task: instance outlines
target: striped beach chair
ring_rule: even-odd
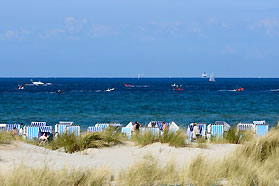
[[[222,125],[212,124],[211,127],[211,135],[216,137],[219,138],[223,138],[224,129],[224,125]]]
[[[67,126],[66,128],[67,134],[74,134],[75,136],[79,136],[80,134],[80,126],[76,125],[71,125],[73,126]]]
[[[24,129],[25,132],[24,133],[27,139],[29,140],[33,140],[35,138],[39,138],[39,133],[40,127],[36,126],[38,127],[32,126],[25,126]]]
[[[15,130],[13,129],[15,128],[17,128],[15,129],[20,130],[20,124],[6,124],[7,131]]]
[[[256,130],[256,133],[258,137],[262,137],[266,135],[268,132],[268,125],[266,124],[259,124],[255,126]]]
[[[101,127],[88,127],[88,132],[101,132],[103,128]]]
[[[46,122],[31,122],[31,125],[29,126],[37,127],[46,126]]]
[[[99,123],[94,126],[96,127],[101,127],[104,131],[109,125],[110,124],[103,123]]]
[[[255,130],[255,125],[251,123],[241,123],[237,124],[237,130],[238,132],[243,131],[250,131],[254,132]]]
[[[55,134],[58,135],[62,136],[65,132],[66,134],[67,128],[68,126],[72,126],[73,124],[73,122],[69,121],[59,121],[59,123],[55,125]]]
[[[199,128],[200,134],[202,137],[205,137],[206,129],[206,123],[197,123],[197,127]]]
[[[147,132],[151,132],[152,136],[153,135],[159,136],[160,132],[159,128],[145,128],[145,130],[143,131]]]
[[[131,132],[132,132],[131,128],[122,127],[124,128],[121,129],[121,133],[126,135],[128,138],[129,140],[131,137]]]
[[[253,121],[253,124],[256,125],[264,125],[265,124],[265,120],[261,120],[263,121]]]

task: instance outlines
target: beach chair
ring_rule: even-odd
[[[205,137],[206,131],[206,123],[197,123],[197,127],[199,128],[200,134],[202,137]]]
[[[101,127],[88,127],[88,132],[101,132],[103,128]]]
[[[11,131],[14,130],[15,127],[19,132],[20,128],[20,124],[6,124],[7,131]]]
[[[129,128],[123,127],[121,131],[121,133],[126,135],[128,138],[129,140],[131,137],[131,131],[132,133],[131,128]]]
[[[256,128],[256,133],[258,137],[262,137],[266,135],[268,132],[268,125],[266,124],[258,124],[254,127]]]
[[[261,120],[263,121],[253,121],[253,124],[256,125],[264,125],[265,124],[265,120]]]
[[[224,129],[224,125],[222,125],[212,124],[211,127],[211,136],[213,136],[219,138],[223,138]]]
[[[37,127],[46,126],[46,122],[31,122],[31,125],[29,126]]]
[[[241,123],[237,124],[237,132],[246,131],[250,131],[255,132],[255,125],[251,123]]]
[[[0,124],[0,132],[6,132],[7,131],[7,127],[6,124]]]
[[[66,130],[68,126],[72,126],[73,124],[73,122],[65,121],[59,121],[59,123],[55,125],[55,134],[58,135],[62,136],[65,132],[66,133],[67,130]]]
[[[66,128],[67,134],[74,134],[75,136],[79,136],[80,134],[80,126],[76,125],[71,125],[73,126],[67,126]]]
[[[26,139],[31,140],[33,140],[35,138],[39,138],[39,132],[40,128],[38,125],[37,127],[33,126],[25,126],[24,129],[24,134],[26,138]]]
[[[178,131],[180,129],[178,125],[174,122],[171,122],[168,127],[169,127],[169,133],[175,132],[174,133]]]
[[[153,135],[159,136],[160,132],[159,128],[145,128],[144,132],[151,132],[152,136]]]

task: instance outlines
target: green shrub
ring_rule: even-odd
[[[46,146],[54,150],[62,148],[63,148],[65,152],[69,153],[73,153],[77,151],[82,151],[88,148],[96,148],[115,145],[121,143],[120,138],[120,133],[114,132],[113,128],[110,127],[105,130],[101,132],[96,132],[79,136],[75,136],[74,134],[68,134],[66,133],[61,136],[58,136],[55,140],[55,138]]]
[[[230,128],[228,132],[224,134],[224,141],[228,142],[226,143],[239,144],[240,142],[240,140],[241,134],[237,132],[237,128],[235,127],[231,127],[233,128]]]

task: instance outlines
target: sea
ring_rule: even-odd
[[[48,84],[39,86],[31,85],[25,85],[23,90],[18,90],[18,85],[31,84],[30,78],[0,78],[0,123],[22,123],[27,125],[34,121],[44,121],[53,126],[60,121],[72,121],[85,129],[98,123],[116,122],[125,125],[132,121],[138,121],[145,125],[152,121],[163,121],[168,122],[173,121],[182,127],[194,122],[199,122],[212,123],[216,121],[225,121],[231,125],[235,125],[240,122],[251,122],[255,120],[265,120],[271,127],[276,125],[279,118],[279,79],[275,78],[270,79],[264,78],[216,78],[216,82],[209,82],[207,78],[97,78],[33,78],[34,81],[41,81]],[[183,91],[175,91],[173,84],[179,85]],[[244,88],[244,91],[239,92],[234,90],[238,88]],[[105,90],[114,88],[113,92]],[[64,93],[56,93],[61,89]]]

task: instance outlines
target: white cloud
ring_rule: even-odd
[[[259,25],[264,28],[267,35],[272,36],[279,36],[279,18],[266,18],[268,19],[263,19],[259,21]]]
[[[66,17],[65,20],[65,25],[68,31],[72,33],[78,33],[82,31],[82,27],[88,23],[87,19],[84,18],[80,20],[73,17]]]
[[[55,29],[47,31],[39,36],[42,36],[40,37],[47,39],[45,38],[49,38],[55,36],[56,36],[62,33],[63,33],[67,32],[63,29],[57,28],[59,29]]]
[[[9,30],[1,34],[0,35],[0,40],[4,40],[9,39],[7,40],[15,38],[17,35],[17,33],[16,32],[12,30]]]
[[[105,35],[110,32],[111,28],[107,26],[103,25],[93,25],[91,30],[90,35],[93,37],[99,37]]]

